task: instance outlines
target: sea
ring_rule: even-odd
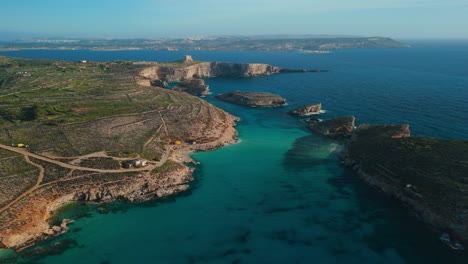
[[[190,53],[196,60],[250,63],[266,63],[290,69],[324,69],[330,72],[308,73],[289,73],[250,78],[215,78],[206,80],[212,93],[203,99],[240,118],[237,126],[240,142],[214,151],[194,153],[192,157],[201,164],[195,166],[194,179],[188,191],[166,198],[135,204],[120,201],[109,204],[88,205],[72,204],[63,209],[59,217],[75,219],[69,232],[18,253],[8,250],[0,252],[0,263],[42,263],[46,264],[79,263],[113,264],[134,263],[412,263],[468,263],[468,254],[453,251],[440,241],[440,233],[429,229],[396,200],[367,185],[354,173],[341,166],[337,153],[343,143],[314,134],[307,130],[302,118],[288,115],[288,111],[305,104],[321,102],[325,113],[312,117],[323,119],[346,115],[355,115],[357,124],[409,123],[413,136],[468,140],[468,41],[405,41],[411,48],[337,50],[330,54],[304,54],[293,52],[156,51],[150,50],[110,51],[70,50],[28,50],[0,52],[1,55],[25,58],[102,61],[120,60],[175,61]],[[248,108],[219,101],[213,96],[233,90],[271,92],[287,98],[288,106],[276,108]]]

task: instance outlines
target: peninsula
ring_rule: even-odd
[[[187,154],[193,151],[212,149],[236,142],[235,117],[197,97],[184,92],[175,91],[162,87],[169,81],[184,81],[189,87],[192,79],[219,76],[250,76],[265,75],[282,72],[282,68],[261,64],[238,64],[197,62],[188,57],[181,61],[170,63],[155,63],[120,61],[109,62],[30,60],[0,57],[0,247],[19,249],[29,246],[36,241],[65,232],[69,221],[65,219],[51,228],[49,220],[63,206],[74,201],[107,202],[122,199],[133,202],[170,195],[188,189],[187,183],[192,180],[192,169],[183,164],[191,161]],[[200,81],[194,81],[193,85],[204,86]]]

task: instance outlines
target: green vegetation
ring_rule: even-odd
[[[135,85],[134,75],[147,65],[125,61],[105,62],[72,62],[41,60],[28,60],[4,57],[0,57],[0,129],[0,143],[9,145],[11,140],[2,131],[8,127],[15,143],[29,143],[33,152],[44,151],[51,151],[56,154],[66,156],[84,154],[105,149],[114,153],[118,156],[134,156],[139,154],[152,159],[160,158],[162,144],[154,144],[144,149],[143,145],[159,126],[160,118],[157,111],[164,110],[170,106],[178,107],[191,101],[186,99],[181,100],[166,90]],[[110,138],[105,139],[95,134],[96,129],[106,130]],[[137,125],[150,119],[156,122],[151,125],[138,128]],[[128,125],[123,125],[111,118],[120,118],[127,121]],[[137,133],[131,132],[132,124],[138,129]],[[99,120],[110,120],[101,124]],[[199,102],[192,99],[193,103]]]
[[[464,212],[468,210],[468,141],[443,140],[437,139],[416,137],[396,139],[368,135],[350,143],[349,150],[351,159],[359,161],[364,172],[402,190],[405,193],[414,197],[427,207],[432,208],[438,213],[464,223],[468,223],[468,218]],[[408,188],[409,183],[412,187]]]
[[[121,168],[119,161],[115,160],[111,158],[89,158],[87,159],[81,160],[80,165],[80,166],[89,168],[106,169],[117,169]]]
[[[183,167],[183,165],[172,160],[167,160],[162,166],[154,168],[153,171],[154,172],[159,173],[160,175],[165,173],[174,171]]]

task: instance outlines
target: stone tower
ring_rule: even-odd
[[[185,55],[183,61],[184,62],[192,62],[193,60],[191,55]]]

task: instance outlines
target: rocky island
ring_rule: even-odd
[[[212,149],[236,142],[235,117],[201,99],[189,94],[151,86],[149,81],[140,86],[141,72],[151,72],[154,68],[146,63],[120,61],[114,62],[70,62],[46,60],[30,60],[0,57],[0,166],[0,247],[18,249],[26,247],[37,241],[66,231],[68,220],[50,226],[50,221],[61,207],[72,202],[107,202],[122,199],[132,202],[170,195],[188,189],[187,183],[192,180],[192,169],[183,164],[191,161],[187,154],[192,151]],[[17,72],[28,72],[27,76]],[[181,63],[174,63],[175,68]]]
[[[287,113],[291,115],[305,116],[309,115],[316,114],[320,113],[321,109],[321,103],[314,103],[316,104],[311,104],[303,106],[289,112]]]
[[[227,102],[245,106],[252,107],[271,107],[284,106],[286,103],[286,99],[274,94],[262,92],[250,92],[234,91],[228,93],[217,95],[216,98]]]
[[[457,242],[468,243],[468,141],[438,139],[419,137],[410,137],[410,130],[407,124],[402,125],[360,125],[353,133],[352,137],[343,153],[344,164],[354,170],[363,180],[387,194],[401,201],[421,220],[439,232],[446,232],[445,242],[455,249],[463,248]],[[453,238],[451,242],[448,234]]]

